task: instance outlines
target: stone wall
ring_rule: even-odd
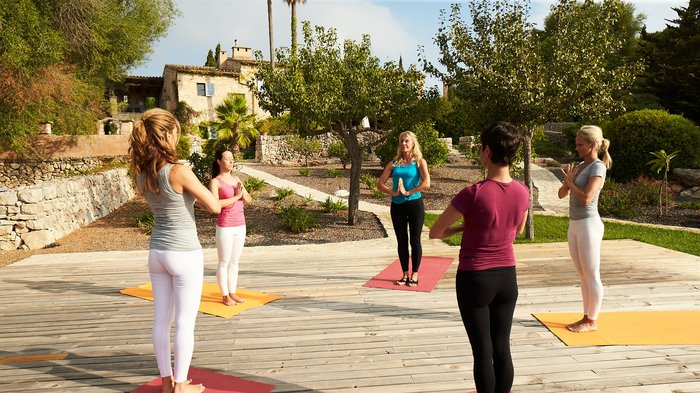
[[[277,136],[261,135],[256,138],[256,152],[255,157],[258,162],[266,164],[289,165],[293,165],[300,164],[305,162],[305,157],[289,148],[286,139],[290,136]],[[331,143],[340,140],[332,133],[326,133],[316,137],[322,146],[322,152],[309,158],[315,164],[337,161],[337,159],[328,157],[327,150]],[[361,143],[364,140],[376,141],[379,137],[376,133],[368,132],[357,136]],[[373,153],[373,149],[369,152]]]
[[[105,165],[128,163],[128,157],[124,156],[113,157],[56,158],[48,160],[26,159],[14,159],[0,160],[0,189],[4,188],[8,188],[12,189],[23,186],[28,186],[77,175],[82,174]]]
[[[54,242],[55,240],[108,214],[132,198],[136,194],[132,182],[125,168],[119,168],[95,174],[51,181],[31,186],[0,190],[0,250],[11,250],[19,248],[30,249],[39,249]]]

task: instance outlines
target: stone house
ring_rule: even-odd
[[[216,120],[214,108],[223,102],[230,94],[241,95],[245,98],[250,112],[256,114],[259,119],[270,115],[260,108],[252,92],[245,83],[253,77],[258,62],[253,57],[251,47],[233,46],[230,58],[226,50],[222,50],[218,55],[219,63],[216,67],[165,64],[162,77],[129,76],[122,85],[114,90],[114,95],[117,101],[125,103],[123,115],[133,118],[134,113],[139,116],[147,107],[146,102],[151,100],[150,104],[171,111],[175,109],[179,101],[183,101],[197,112],[194,123]]]

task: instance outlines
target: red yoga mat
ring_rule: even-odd
[[[276,387],[273,385],[251,381],[236,377],[190,367],[188,377],[195,384],[204,384],[206,393],[269,393]],[[160,393],[161,389],[161,378],[158,377],[132,391],[132,393]]]
[[[431,292],[445,273],[452,263],[454,258],[422,256],[418,277],[419,284],[413,288],[406,285],[397,285],[394,283],[402,277],[402,271],[400,263],[398,259],[362,286],[367,287],[400,290],[427,292]]]

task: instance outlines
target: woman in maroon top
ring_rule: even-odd
[[[462,232],[462,237],[456,281],[457,300],[461,316],[471,344],[474,361],[474,377],[478,393],[509,392],[512,386],[514,374],[509,342],[512,320],[518,293],[515,267],[516,263],[512,245],[515,237],[523,232],[529,206],[529,193],[527,187],[510,176],[509,170],[521,142],[521,137],[516,127],[506,121],[490,124],[481,134],[480,160],[487,170],[487,176],[485,180],[467,187],[457,194],[430,230],[430,238],[443,238]],[[459,218],[463,218],[463,224],[452,226]]]

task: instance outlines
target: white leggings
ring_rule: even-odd
[[[603,285],[600,276],[600,255],[602,242],[604,231],[604,225],[599,216],[576,220],[571,220],[569,224],[568,235],[568,244],[571,257],[581,280],[581,288],[583,303],[583,312],[589,319],[597,320],[601,307],[603,298]]]
[[[200,249],[191,251],[174,251],[150,250],[148,264],[154,299],[154,306],[155,312],[152,333],[152,340],[157,362],[161,377],[173,376],[174,381],[179,383],[186,381],[194,347],[194,332],[195,322],[201,298],[203,281],[203,253]],[[174,349],[174,374],[171,365],[170,336],[170,325],[175,322]]]
[[[231,227],[216,227],[216,243],[218,258],[217,275],[217,283],[223,296],[236,293],[239,269],[239,262],[245,242],[246,234],[246,225]]]

